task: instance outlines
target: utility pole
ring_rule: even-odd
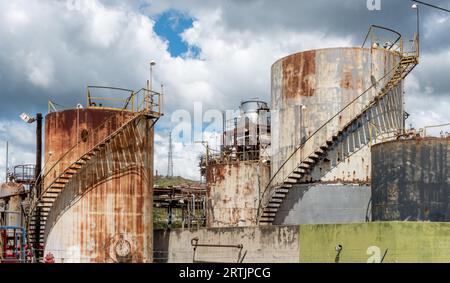
[[[36,122],[36,153],[35,176],[35,195],[34,197],[39,204],[39,199],[41,194],[42,178],[41,179],[42,145],[42,122],[43,118],[41,113],[37,113],[35,117],[31,117],[25,113],[21,113],[20,117],[23,121],[30,124]],[[34,242],[35,257],[39,261],[43,256],[43,252],[40,246],[41,232],[41,207],[37,205],[35,213]]]
[[[168,162],[167,177],[173,177],[173,156],[172,139],[172,131],[170,131],[169,134],[169,145],[168,158]]]

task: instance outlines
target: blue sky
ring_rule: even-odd
[[[190,17],[185,13],[179,11],[173,10],[169,10],[157,16],[156,21],[154,27],[154,32],[159,36],[164,39],[168,41],[168,50],[172,57],[181,56],[190,50],[193,57],[197,57],[200,51],[198,47],[194,46],[190,46],[182,39],[181,35],[185,30],[190,28],[193,26],[194,18]]]

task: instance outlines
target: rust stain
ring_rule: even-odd
[[[223,181],[225,178],[227,171],[228,171],[228,175],[231,175],[231,171],[227,170],[227,166],[223,164],[215,164],[213,165],[209,165],[207,168],[206,175],[206,179],[208,184],[212,184]]]
[[[255,193],[255,189],[253,184],[251,183],[245,183],[244,188],[243,186],[244,191],[243,189],[244,196],[249,196],[254,194]]]
[[[352,73],[350,72],[345,72],[343,75],[342,79],[340,84],[341,88],[346,89],[351,89],[352,87]]]
[[[251,163],[243,162],[232,162],[224,164],[215,164],[211,165],[206,169],[207,175],[207,199],[206,203],[207,207],[207,227],[242,226],[249,226],[256,225],[256,213],[258,202],[257,200],[259,196],[259,182],[261,182],[261,187],[265,186],[265,182],[268,182],[269,174],[269,166],[259,165],[258,162]],[[258,172],[258,165],[260,167]]]
[[[71,152],[67,157],[66,164],[61,164],[51,175],[58,176],[68,163],[74,162],[83,154],[114,131],[117,127],[121,125],[130,117],[131,113],[125,112],[125,114],[115,110],[97,109],[70,109],[62,111],[49,113],[45,116],[45,158],[47,166],[44,170],[48,169],[66,153],[70,149],[79,142],[78,149]],[[109,119],[113,122],[113,127],[107,128],[101,125]],[[50,178],[46,178],[44,186],[48,184],[53,180]],[[93,134],[93,129],[97,129],[97,134]]]
[[[232,212],[230,221],[232,225],[233,224],[238,224],[240,219],[240,210],[237,208],[232,208]]]
[[[315,85],[316,65],[315,61],[316,57],[315,51],[308,51],[289,56],[282,61],[283,77],[283,94],[285,98],[294,98],[298,96],[305,96],[309,97],[315,95]]]
[[[340,83],[340,87],[343,89],[351,89],[360,90],[363,88],[364,84],[363,80],[362,78],[358,76],[355,78],[353,77],[352,72],[353,71],[345,71],[343,75]]]

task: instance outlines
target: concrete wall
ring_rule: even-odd
[[[199,244],[243,245],[241,256],[246,252],[243,263],[257,262],[262,263],[281,263],[285,262],[318,263],[352,262],[357,263],[376,263],[380,262],[389,263],[415,262],[419,263],[450,262],[450,223],[424,222],[372,222],[368,223],[338,224],[303,225],[297,226],[272,226],[225,228],[216,228],[193,230],[184,230],[180,229],[168,231],[159,230],[154,233],[154,262],[185,263],[192,263],[194,253],[190,241],[197,236]],[[197,261],[216,262],[236,262],[240,251],[235,248],[220,248],[198,247],[195,255]],[[339,244],[342,248],[339,254],[336,248]]]
[[[198,237],[198,244],[244,245],[240,255],[242,255],[246,252],[243,263],[260,262],[272,262],[276,263],[287,262],[298,262],[299,252],[298,226],[267,226],[265,227],[247,227],[225,228],[216,228],[193,230],[192,231],[179,229],[168,231],[159,230],[154,233],[154,256],[155,262],[164,262],[175,263],[173,262],[189,263],[193,262],[193,248],[191,245],[191,239]],[[196,253],[196,260],[211,262],[236,262],[239,254],[239,249],[235,248],[222,248],[198,247]]]
[[[383,263],[394,263],[415,262],[420,263],[443,262],[450,262],[450,223],[412,222],[371,222],[373,223],[318,225],[301,225],[300,230],[300,262],[318,262],[322,263],[343,262],[352,262],[363,263],[380,262],[384,258]],[[342,249],[339,255],[336,249],[336,245],[341,245]]]
[[[370,208],[368,208],[371,193],[370,186],[364,185],[338,185],[316,184],[300,184],[292,187],[280,207],[275,218],[274,224],[292,225],[301,224],[320,224],[343,223],[366,222],[366,214],[370,219]]]

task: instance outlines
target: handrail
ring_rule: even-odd
[[[44,166],[42,172],[44,172],[43,179],[48,176],[49,172],[64,158],[76,147],[83,142],[80,140],[76,143],[70,148],[56,161],[54,163],[47,171]],[[107,123],[113,118],[117,117],[116,113],[112,113],[108,118],[104,120],[101,124],[92,130],[92,132],[96,132],[98,129],[102,127]]]
[[[87,106],[88,108],[92,106],[92,104],[91,99],[93,98],[100,99],[97,97],[91,97],[91,93],[90,89],[106,89],[122,91],[127,92],[131,92],[131,96],[133,94],[133,90],[122,88],[106,86],[101,86],[93,85],[91,86],[87,86],[86,88],[86,92]],[[123,101],[125,101],[124,99]]]
[[[54,162],[52,166],[48,169],[46,169],[47,164],[48,166],[48,161],[45,162],[44,167],[39,175],[36,179],[34,186],[36,187],[38,185],[38,181],[40,180],[44,180],[48,175],[50,171],[54,169],[55,166],[59,164],[61,160],[67,156],[73,149],[79,145],[82,141],[81,140],[76,143],[63,154],[59,159]],[[117,113],[112,113],[108,118],[104,120],[101,124],[92,130],[94,132],[101,127],[103,127],[106,123],[110,121],[111,118],[117,117],[115,114]],[[41,196],[37,196],[38,198]]]
[[[345,110],[352,105],[365,94],[378,85],[378,83],[384,79],[395,70],[397,70],[402,67],[401,59],[392,69],[387,72],[379,79],[375,82],[367,89],[362,93],[350,102],[321,126],[311,135],[306,139],[304,143],[297,147],[293,152],[282,164],[271,178],[264,191],[260,198],[258,209],[258,219],[263,211],[261,206],[268,189],[272,187],[273,182],[280,172],[285,166],[300,149],[304,148],[307,143],[315,137],[317,133],[323,129],[329,124]],[[306,155],[306,158],[301,158],[299,165],[311,155],[318,148],[314,148],[312,152]],[[362,113],[363,113],[367,107],[370,107],[374,100],[372,100],[368,105],[364,107]],[[293,173],[297,168],[296,166],[286,177]],[[355,119],[351,119],[343,128],[344,128]],[[389,83],[387,81],[385,88]],[[374,99],[378,97],[377,94]],[[270,198],[266,201],[269,202]]]
[[[48,113],[51,113],[53,108],[54,112],[57,112],[57,110],[53,101],[49,100],[48,103]]]
[[[394,43],[393,42],[389,48],[389,51],[401,38],[401,34],[398,32],[392,29],[376,25],[370,25],[368,32],[366,36],[362,45],[362,48],[364,48],[364,46],[371,31],[373,27],[376,28],[383,29],[394,33],[398,36]]]
[[[48,172],[44,173],[43,178],[47,176],[49,171],[50,171],[72,150],[77,146],[83,142],[81,140],[76,143],[63,154],[47,171],[45,167],[43,168],[42,172]],[[100,128],[106,125],[112,118],[117,117],[117,113],[113,113],[99,125],[91,131],[94,133]],[[89,86],[87,87],[89,88],[93,88],[91,87],[100,88],[110,88],[110,87]],[[132,91],[134,95],[135,95],[139,94],[142,90],[146,89],[142,89],[135,93]],[[151,105],[155,106],[159,106],[159,100],[158,103],[154,103]],[[157,95],[161,95],[159,93],[152,91],[150,92]],[[114,88],[110,89],[126,90],[127,89]],[[140,111],[140,108],[135,110]]]
[[[114,107],[110,107],[111,109],[124,110],[128,110],[131,101],[131,111],[133,112],[143,110],[139,107],[135,108],[136,105],[138,105],[139,96],[140,94],[144,96],[142,103],[138,106],[142,106],[145,101],[145,107],[147,110],[151,110],[149,106],[149,101],[152,106],[157,106],[159,110],[154,112],[161,112],[161,106],[162,102],[161,99],[162,93],[157,92],[149,89],[143,88],[136,92],[132,90],[123,88],[104,86],[87,86],[86,90],[87,108],[106,108],[108,107],[93,105],[95,104],[92,100],[117,101],[124,103],[124,104],[121,108]],[[125,98],[115,98],[99,97],[95,97],[91,95],[91,89],[105,89],[121,91],[130,93],[130,95]],[[154,97],[158,97],[157,102],[158,103],[154,103]]]
[[[440,128],[448,126],[450,126],[450,123],[446,123],[446,124],[435,125],[427,126],[424,127],[424,136],[426,136],[426,133],[427,129],[434,128]]]

